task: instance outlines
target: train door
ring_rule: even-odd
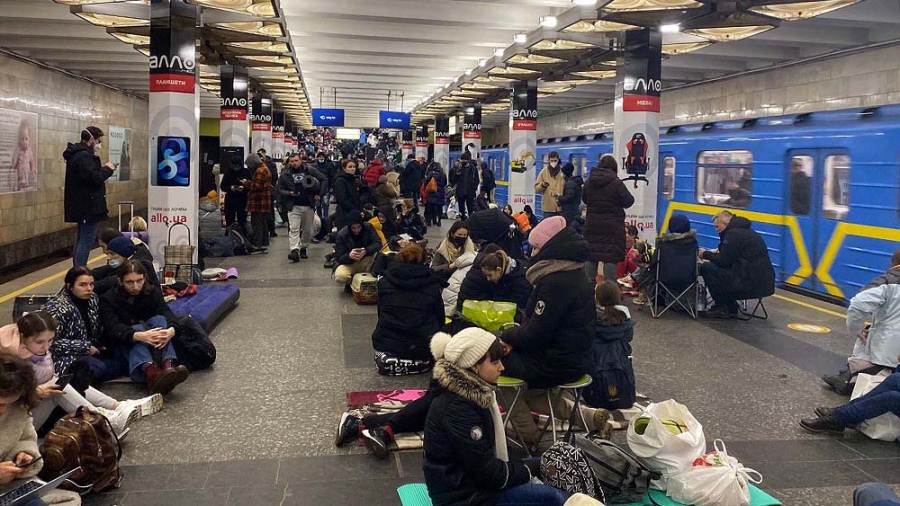
[[[579,153],[580,154],[571,154],[569,157],[569,162],[573,164],[574,168],[573,176],[584,176],[587,163],[587,155]]]
[[[845,149],[800,149],[790,151],[785,176],[786,185],[785,214],[796,218],[813,273],[801,280],[791,280],[799,287],[826,293],[828,287],[814,273],[819,264],[837,224],[846,219],[849,211],[850,197],[849,193],[851,160]],[[800,267],[796,244],[789,228],[785,227],[784,256],[785,280]]]

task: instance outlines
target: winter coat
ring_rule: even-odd
[[[9,405],[4,413],[0,414],[0,460],[5,462],[14,461],[17,455],[23,451],[34,458],[38,458],[40,454],[37,442],[37,437],[31,414],[20,401]],[[21,479],[34,477],[42,470],[43,460],[28,467],[26,471],[17,477]],[[13,488],[11,484],[0,485],[0,495],[9,492]],[[13,482],[17,487],[22,482]]]
[[[231,186],[243,186],[242,180],[246,179],[251,182],[253,175],[250,170],[245,167],[236,171],[232,170],[227,171],[223,176],[220,188],[225,194],[225,202],[227,206],[245,210],[246,206],[249,186],[245,186],[243,191],[231,191]]]
[[[382,247],[382,243],[377,233],[370,224],[364,223],[363,228],[360,234],[354,236],[351,232],[349,226],[340,229],[335,238],[335,250],[338,263],[342,265],[349,265],[355,262],[349,256],[353,249],[362,248],[366,250],[366,256],[375,255]]]
[[[625,306],[616,306],[629,317],[622,324],[614,324],[604,321],[601,316],[603,309],[598,307],[598,314],[594,326],[594,340],[591,375],[592,383],[585,391],[585,400],[591,407],[607,409],[620,409],[632,407],[636,398],[635,379],[631,358],[634,323]]]
[[[66,162],[65,184],[64,191],[64,217],[66,223],[97,223],[108,219],[108,211],[106,197],[106,181],[115,171],[101,165],[101,159],[93,154],[93,149],[81,142],[76,144],[69,143],[62,156]]]
[[[449,318],[453,316],[456,310],[458,297],[459,292],[464,279],[474,263],[477,254],[474,252],[463,253],[457,260],[457,268],[449,278],[448,285],[442,292],[442,298],[444,302],[444,310],[445,316]]]
[[[104,265],[92,271],[94,275],[95,283],[94,293],[100,296],[114,288],[118,284],[118,279],[116,275],[117,269]],[[153,265],[152,261],[137,258],[137,253],[129,259],[138,259],[146,270],[146,282],[159,286],[160,284],[156,269]]]
[[[492,409],[496,401],[494,387],[480,380],[474,373],[460,368],[444,360],[438,360],[434,370],[434,377],[438,384],[425,424],[423,472],[429,495],[434,506],[493,506],[504,490],[527,483],[531,478],[529,470],[515,458],[506,462],[498,458]]]
[[[439,245],[435,251],[432,260],[431,267],[435,272],[444,273],[450,273],[451,256],[451,252],[450,248],[453,247],[446,237]],[[463,246],[459,256],[465,253],[475,253],[475,246],[471,239],[467,238],[466,242]]]
[[[866,290],[862,291],[851,299],[847,312],[847,328],[850,336],[856,339],[851,358],[864,360],[874,364],[893,368],[897,366],[900,353],[900,305],[900,284],[882,284]],[[868,321],[872,322],[865,344],[858,338]]]
[[[625,257],[625,232],[624,228],[625,210],[634,204],[634,198],[623,183],[612,170],[593,169],[583,189],[582,198],[588,209],[584,229],[584,237],[590,246],[590,260],[596,262],[622,262]]]
[[[484,257],[482,253],[476,257],[472,268],[467,273],[460,286],[456,308],[461,311],[465,300],[486,300],[510,302],[516,303],[519,309],[524,309],[527,305],[532,292],[532,287],[525,276],[526,270],[522,262],[512,259],[506,273],[501,278],[498,283],[491,283],[485,276],[481,268],[481,262]]]
[[[488,195],[497,187],[493,171],[484,163],[481,170],[481,191],[487,193]]]
[[[387,239],[384,234],[383,229],[383,225],[376,216],[367,222],[375,231],[382,245],[387,244]]]
[[[317,161],[315,162],[314,167],[321,173],[325,175],[326,179],[326,187],[323,195],[327,194],[333,186],[334,179],[336,174],[336,168],[334,163],[330,160],[326,159],[326,161],[321,164]]]
[[[350,216],[361,213],[362,205],[360,199],[360,183],[356,176],[340,171],[334,180],[333,193],[333,198],[337,205],[334,222],[339,231],[350,222]]]
[[[427,266],[420,264],[408,264],[400,262],[394,262],[378,282],[378,319],[372,338],[375,351],[383,352],[401,359],[414,360],[432,360],[429,346],[432,335],[439,331],[444,323],[444,310],[441,295],[441,281]]]
[[[395,219],[396,213],[393,203],[393,200],[399,197],[392,186],[387,183],[380,183],[374,187],[373,194],[375,201],[375,207],[387,217],[391,219]]]
[[[58,294],[44,305],[43,309],[53,316],[57,324],[56,336],[51,345],[50,351],[54,359],[54,367],[57,373],[62,375],[71,363],[81,357],[88,356],[92,345],[99,348],[103,330],[100,318],[100,305],[99,296],[95,293],[88,301],[88,317],[89,321],[85,322],[80,311],[73,301],[73,295],[64,287]]]
[[[563,217],[565,217],[567,225],[571,226],[577,216],[578,216],[584,182],[582,176],[571,176],[565,180],[564,190],[558,199]]]
[[[446,194],[445,189],[447,185],[447,178],[441,169],[434,168],[426,177],[426,186],[431,177],[435,179],[437,186],[437,191],[434,192],[427,195],[426,203],[436,205],[443,206],[445,203],[445,198]]]
[[[288,212],[295,206],[300,206],[313,207],[315,203],[314,197],[323,195],[327,188],[326,175],[322,173],[312,166],[302,166],[296,174],[289,168],[282,170],[277,183],[276,189],[281,199],[283,211]],[[308,189],[304,188],[302,183],[297,180],[308,174],[315,178],[319,181],[319,185],[314,188]]]
[[[398,234],[407,234],[417,241],[422,240],[427,232],[427,227],[422,216],[413,210],[412,210],[400,218],[398,225]]]
[[[550,239],[535,257],[529,271],[529,278],[535,278],[533,273],[543,268],[557,265],[562,261],[569,265],[580,264],[580,268],[552,271],[536,280],[534,290],[525,308],[527,320],[522,326],[507,330],[501,335],[501,340],[513,347],[513,352],[530,373],[530,377],[523,378],[531,388],[547,388],[574,381],[591,371],[594,322],[596,315],[593,290],[583,271],[583,264],[589,256],[588,243],[571,228],[565,228]]]
[[[479,169],[473,161],[462,161],[458,167],[450,171],[450,184],[456,187],[456,195],[458,200],[462,197],[476,197],[479,184]]]
[[[724,275],[723,279],[729,280],[725,288],[736,300],[747,299],[754,299],[773,295],[775,290],[774,279],[774,271],[765,242],[757,232],[751,229],[751,223],[748,219],[735,215],[726,228],[720,234],[720,241],[717,253],[707,251],[703,253],[703,259],[710,261],[719,267],[731,271],[730,275]]]
[[[860,292],[884,284],[900,284],[900,266],[894,266],[872,280],[859,290]]]
[[[534,185],[535,192],[542,194],[541,208],[544,213],[550,212],[555,213],[561,210],[558,198],[563,194],[565,185],[565,179],[560,167],[557,172],[556,176],[551,175],[549,166],[541,170],[536,179]],[[545,182],[550,185],[546,188],[542,187]]]
[[[424,167],[416,160],[410,160],[407,164],[401,171],[399,180],[403,196],[407,197],[417,195],[421,182],[424,177]]]
[[[398,197],[402,195],[402,192],[400,184],[400,171],[394,172],[388,172],[386,175],[388,186],[395,191]]]
[[[522,246],[523,237],[518,230],[512,230],[508,227],[516,223],[513,218],[503,213],[501,209],[489,209],[472,213],[467,220],[471,239],[477,245],[483,246],[490,243],[494,243],[506,252],[512,258],[521,259],[525,258]]]
[[[386,171],[382,161],[376,157],[363,172],[363,178],[370,188],[374,188],[376,185],[380,177],[386,174]]]
[[[21,338],[16,324],[14,323],[0,327],[0,353],[13,356],[18,356],[18,353],[21,342]]]
[[[169,327],[174,327],[178,336],[178,329],[175,316],[164,299],[159,286],[152,285],[148,293],[142,292],[134,297],[127,295],[121,286],[117,286],[103,295],[100,299],[100,314],[104,332],[101,343],[110,353],[119,346],[132,344],[135,332],[132,326],[144,322],[155,316],[161,316],[165,318]]]
[[[247,206],[246,210],[251,213],[269,213],[273,211],[272,193],[272,175],[270,170],[267,165],[264,163],[255,169],[250,187],[247,200]]]

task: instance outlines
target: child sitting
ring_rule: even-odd
[[[584,394],[586,402],[592,407],[608,409],[624,409],[632,407],[636,398],[635,378],[631,359],[634,324],[628,308],[621,304],[620,288],[613,281],[605,281],[597,285],[595,292],[595,300],[597,307],[597,317],[594,329],[594,369],[591,373],[593,381]]]

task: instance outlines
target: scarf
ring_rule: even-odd
[[[471,239],[468,238],[463,248],[458,248],[447,238],[445,238],[438,247],[437,252],[442,255],[451,263],[457,260],[461,254],[475,251],[474,244]]]
[[[526,278],[532,286],[536,286],[546,276],[553,273],[570,271],[583,269],[584,262],[580,262],[567,260],[555,260],[552,259],[539,261],[531,266],[526,273]]]

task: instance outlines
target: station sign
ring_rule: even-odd
[[[345,122],[345,115],[343,109],[327,109],[315,108],[312,110],[313,126],[320,127],[343,127]]]
[[[405,130],[409,129],[411,121],[411,114],[409,113],[394,111],[379,111],[379,128],[386,129],[392,129]]]

